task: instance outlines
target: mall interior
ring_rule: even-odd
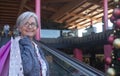
[[[0,47],[3,47],[13,36],[17,36],[17,30],[15,26],[16,20],[19,15],[23,12],[27,11],[31,11],[36,13],[38,17],[39,21],[39,26],[40,31],[38,31],[39,35],[39,41],[38,39],[39,45],[44,52],[50,67],[50,76],[120,76],[120,1],[118,0],[0,0]],[[10,30],[7,36],[7,38],[3,29],[6,24],[10,26]]]

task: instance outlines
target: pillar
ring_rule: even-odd
[[[82,50],[81,50],[77,48],[76,47],[73,51],[74,55],[74,57],[78,60],[82,61],[83,59],[83,57]]]
[[[41,11],[40,6],[41,0],[35,0],[35,11],[38,17],[38,27],[37,31],[36,36],[35,35],[36,40],[40,40],[40,34],[41,24],[41,20],[40,9]]]
[[[112,46],[108,44],[109,45],[104,45],[104,55],[105,57],[103,58],[111,57],[112,50]],[[109,66],[105,64],[105,72],[109,67]]]
[[[108,28],[108,0],[103,0],[104,2],[104,29],[103,29],[105,32]]]

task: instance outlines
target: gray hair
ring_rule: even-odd
[[[23,13],[17,18],[16,25],[18,27],[24,25],[28,20],[30,17],[34,17],[36,22],[37,28],[38,26],[38,19],[37,15],[33,12],[28,11]]]

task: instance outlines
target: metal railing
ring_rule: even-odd
[[[72,74],[70,75],[65,75],[68,76],[105,76],[105,73],[102,72],[84,63],[76,60],[76,59],[69,56],[64,53],[57,50],[53,48],[50,48],[45,45],[41,43],[39,43],[39,44],[43,50],[49,53],[49,55],[51,55],[54,62],[55,63],[61,67],[63,67],[63,69]],[[74,75],[73,73],[77,73],[79,75]],[[68,68],[72,68],[72,72],[70,69]],[[78,72],[75,72],[76,71]]]

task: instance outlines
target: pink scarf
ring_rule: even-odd
[[[8,76],[9,68],[9,63],[10,51],[11,41],[9,41],[9,42],[0,48],[0,76]]]

